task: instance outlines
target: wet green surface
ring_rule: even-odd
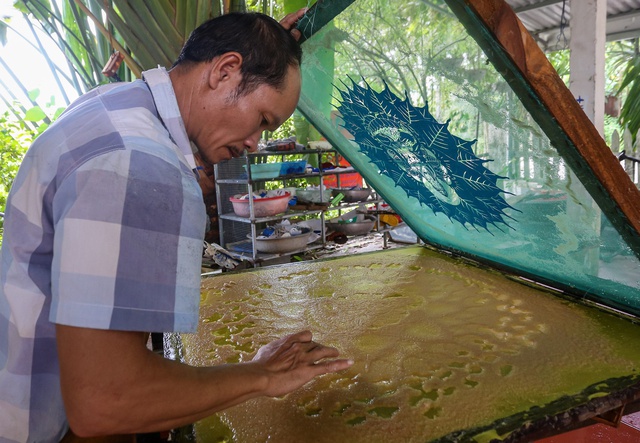
[[[640,367],[640,352],[634,344],[640,339],[640,326],[599,310],[573,303],[421,247],[414,247],[212,277],[204,280],[199,333],[182,337],[186,361],[196,366],[248,360],[262,343],[309,327],[316,340],[337,347],[343,355],[355,359],[354,366],[343,373],[323,376],[284,398],[253,400],[196,424],[197,441],[228,441],[230,434],[235,442],[359,442],[398,441],[431,441],[461,430],[482,433],[498,419],[508,418],[511,425],[558,413],[613,389],[605,384],[588,395],[581,392],[605,380],[619,379],[617,389],[633,383]]]

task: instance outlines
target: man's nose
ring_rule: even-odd
[[[244,143],[245,147],[249,152],[253,152],[257,151],[258,145],[262,132],[263,131],[258,131],[252,135],[246,139],[245,139]]]

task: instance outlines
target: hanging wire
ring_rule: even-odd
[[[562,11],[560,19],[560,28],[559,33],[557,39],[557,46],[560,47],[560,42],[562,39],[562,49],[566,49],[568,45],[568,40],[565,34],[565,30],[568,24],[567,15],[567,10],[566,8],[567,4],[567,0],[562,0]]]

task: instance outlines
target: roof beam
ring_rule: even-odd
[[[610,42],[615,41],[640,37],[640,10],[616,15],[610,15],[607,17],[606,34],[606,41]],[[553,27],[530,33],[540,45],[544,51],[558,50],[559,48],[553,46],[554,41],[560,33],[560,27]],[[567,40],[570,40],[571,33],[569,27],[565,27],[564,34]]]
[[[543,1],[513,9],[516,14],[520,13],[539,9],[559,3],[560,3],[564,0],[543,0]]]
[[[640,10],[636,10],[620,14],[608,16],[606,29],[607,37],[607,41],[613,41],[632,38],[640,36]]]

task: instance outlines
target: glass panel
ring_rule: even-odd
[[[488,61],[485,54],[444,3],[436,1],[397,2],[385,0],[360,0],[353,3],[303,44],[303,91],[298,110],[338,149],[418,235],[427,242],[481,259],[539,281],[636,315],[640,314],[640,262],[556,151],[553,142],[542,131],[505,80]]]

